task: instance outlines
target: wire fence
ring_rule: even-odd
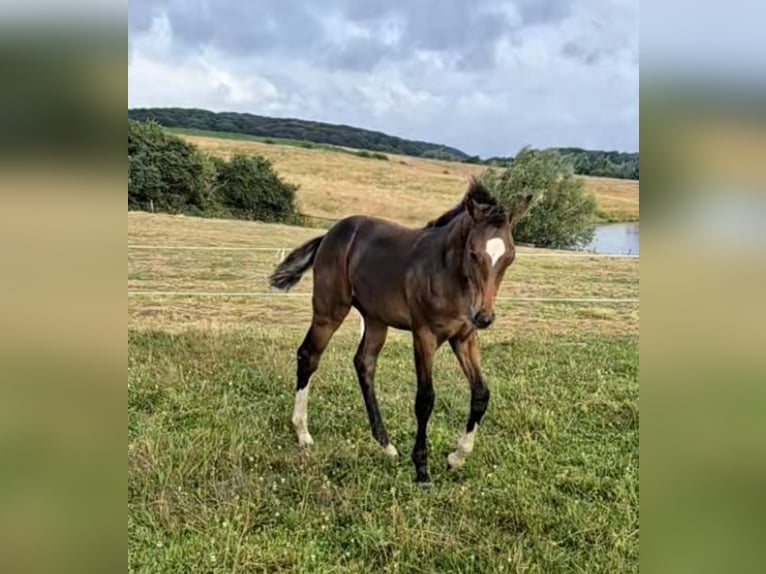
[[[129,244],[127,249],[142,250],[179,250],[192,251],[196,250],[203,251],[245,251],[282,253],[287,254],[295,247],[270,247],[248,246],[206,246],[184,245],[157,245]],[[597,258],[616,258],[639,259],[639,255],[635,254],[606,254],[587,252],[571,252],[571,253],[559,251],[543,252],[523,252],[517,252],[517,256],[526,257],[574,257]]]
[[[266,297],[289,298],[305,298],[313,296],[311,292],[284,292],[272,290],[256,291],[225,291],[137,290],[127,291],[128,297],[133,297],[224,298],[253,298]],[[242,251],[274,253],[277,260],[283,259],[290,251],[292,247],[216,245],[211,246],[197,245],[162,245],[128,244],[128,250],[207,251]],[[522,296],[508,297],[498,296],[495,300],[522,303],[602,304],[612,305],[627,304],[639,304],[639,298],[635,297],[612,298],[606,297],[526,297]],[[557,251],[550,252],[520,252],[519,257],[564,257],[599,258],[622,258],[638,260],[638,255],[622,254],[599,254],[583,252],[575,252],[569,253]],[[253,279],[267,279],[267,275],[256,274],[249,277]]]
[[[141,290],[128,291],[128,297],[138,297],[142,296],[157,297],[260,297],[268,296],[283,297],[297,297],[302,298],[311,297],[312,293],[308,292],[296,293],[271,291],[239,292],[182,291]],[[559,303],[590,303],[605,304],[638,303],[640,298],[566,298],[544,297],[495,297],[496,301]]]

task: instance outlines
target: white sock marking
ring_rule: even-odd
[[[399,453],[398,453],[397,449],[393,445],[389,443],[385,448],[384,450],[387,455],[392,457],[393,458],[397,457]]]
[[[493,267],[499,258],[505,253],[506,249],[505,242],[500,238],[495,237],[487,241],[486,248],[486,252],[490,255],[492,262]]]
[[[296,392],[294,411],[292,421],[297,433],[300,446],[308,446],[313,444],[313,439],[308,431],[307,422],[307,412],[308,394],[310,385],[307,385],[306,387]]]
[[[365,322],[364,318],[360,313],[360,338],[363,338],[365,333]]]
[[[458,470],[463,467],[468,454],[473,452],[475,435],[478,428],[478,424],[476,424],[471,432],[464,433],[458,441],[456,450],[448,456],[448,465],[454,470]]]

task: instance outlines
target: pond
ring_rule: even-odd
[[[596,226],[594,238],[583,250],[605,254],[622,254],[639,255],[639,223],[620,223],[600,225]]]

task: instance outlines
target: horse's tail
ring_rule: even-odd
[[[288,290],[294,286],[308,269],[313,265],[316,253],[321,243],[325,236],[319,236],[305,243],[291,252],[287,256],[276,268],[269,278],[269,282],[272,287],[283,290]]]

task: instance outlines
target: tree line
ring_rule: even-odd
[[[625,152],[594,150],[589,150],[578,148],[569,147],[567,148],[548,148],[571,163],[575,174],[639,180],[639,152]],[[463,160],[470,163],[479,163],[487,165],[502,167],[508,167],[513,163],[514,157],[493,157],[483,161],[475,157]]]
[[[174,108],[137,108],[128,110],[128,118],[139,121],[151,120],[167,127],[171,127],[243,134],[259,137],[308,141],[372,151],[418,156],[430,151],[444,151],[458,161],[468,156],[461,150],[427,142],[415,141],[392,136],[379,132],[348,126],[296,119],[267,117],[246,113],[225,112],[217,113],[200,109]]]
[[[470,156],[461,150],[448,146],[399,138],[382,133],[349,126],[286,118],[275,118],[245,113],[226,112],[216,113],[207,110],[182,108],[137,108],[128,110],[128,118],[140,121],[152,120],[166,127],[240,134],[263,138],[276,138],[301,142],[312,142],[357,149],[500,167],[509,167],[514,158],[497,156],[483,159],[479,155]],[[551,148],[572,163],[575,174],[630,179],[639,179],[639,153],[566,148]],[[375,159],[384,159],[380,152]]]

